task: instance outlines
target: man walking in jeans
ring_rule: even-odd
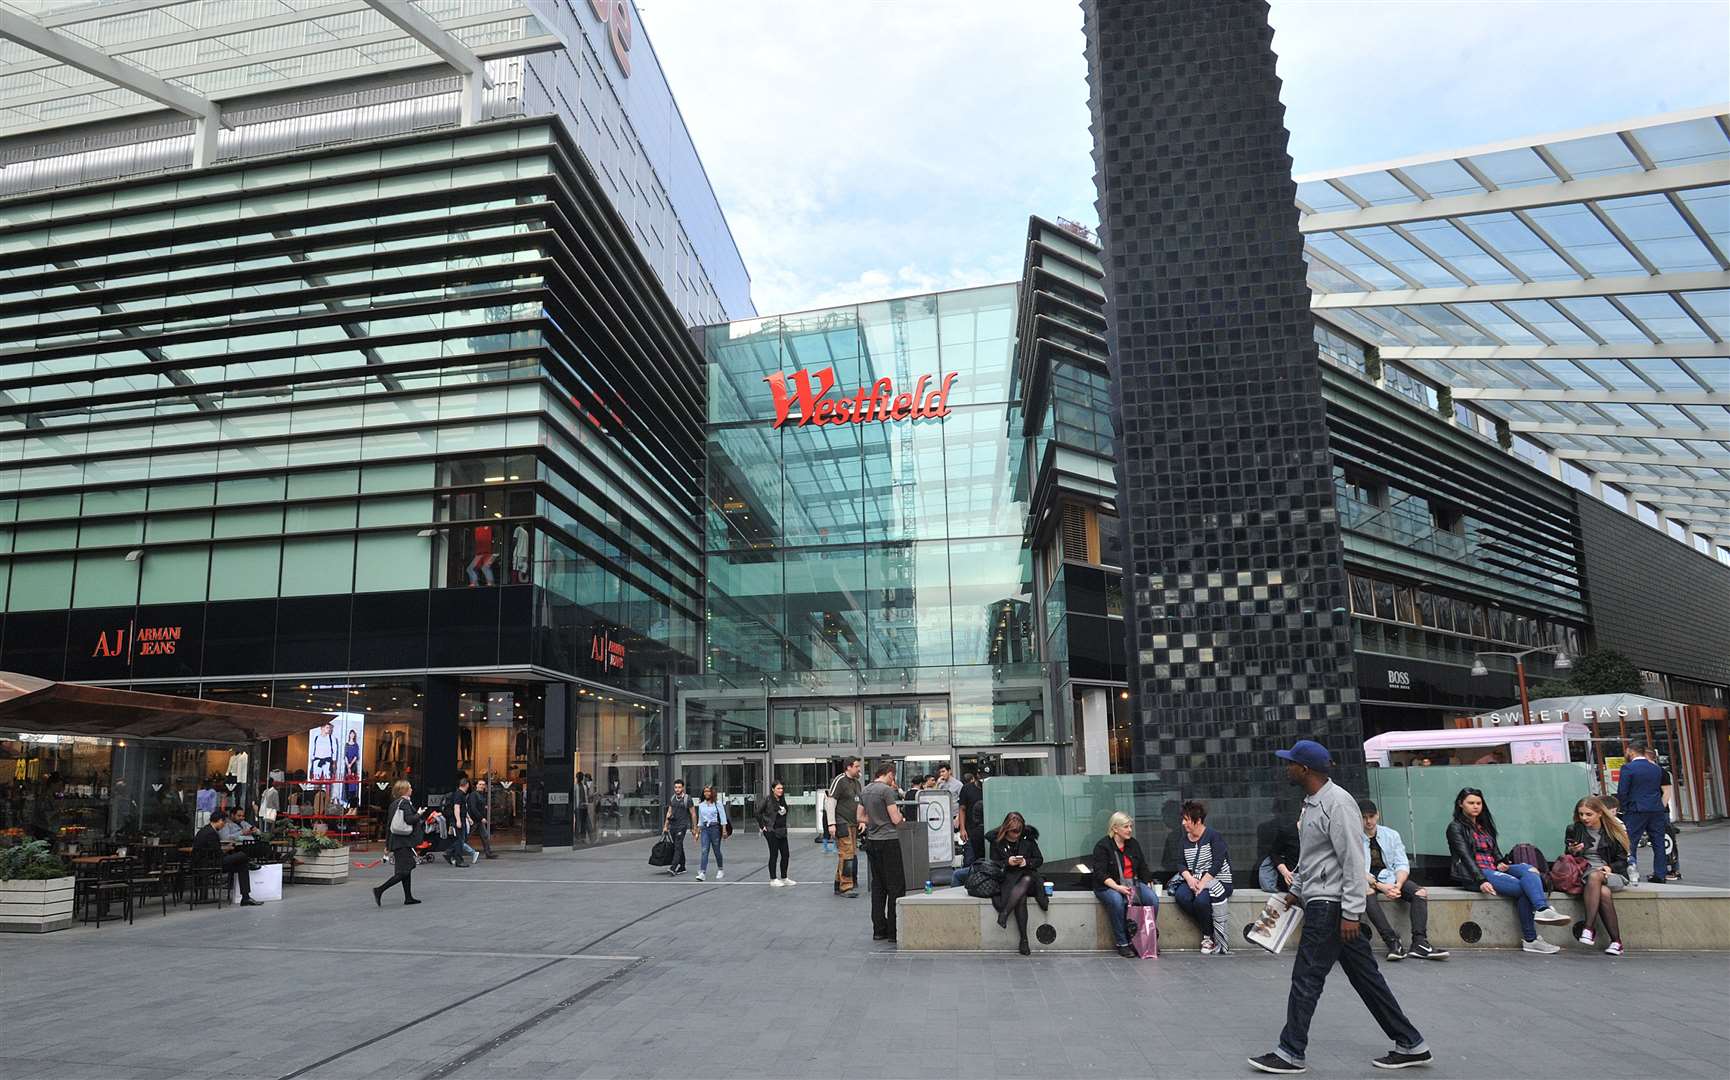
[[[1266,1073],[1293,1074],[1304,1072],[1310,1021],[1330,970],[1337,962],[1379,1026],[1394,1043],[1393,1051],[1372,1061],[1377,1068],[1398,1069],[1429,1064],[1433,1058],[1420,1033],[1405,1016],[1378,969],[1367,938],[1360,928],[1366,904],[1365,836],[1357,801],[1328,778],[1332,756],[1317,742],[1301,739],[1291,749],[1276,751],[1287,763],[1287,778],[1306,793],[1300,825],[1300,856],[1293,887],[1303,903],[1302,937],[1293,968],[1286,1024],[1274,1051],[1248,1060],[1251,1067]]]
[[[837,852],[837,867],[834,884],[834,893],[851,898],[857,896],[857,872],[856,821],[861,790],[860,780],[862,765],[860,758],[852,756],[845,758],[843,771],[834,778],[824,798],[829,834],[833,838]]]
[[[858,825],[863,836],[871,873],[871,910],[874,941],[897,941],[897,918],[896,905],[905,892],[905,882],[897,827],[903,823],[903,818],[896,804],[899,794],[895,786],[895,765],[885,762],[877,766],[872,782],[862,792],[858,812]]]

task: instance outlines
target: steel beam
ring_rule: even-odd
[[[1691,488],[1703,491],[1720,492],[1730,492],[1730,480],[1700,480],[1689,476],[1657,477],[1646,475],[1601,473],[1596,475],[1601,482],[1615,484],[1619,486],[1632,487],[1643,485],[1662,487],[1672,487]],[[1694,467],[1683,465],[1679,467]]]
[[[1513,431],[1531,433],[1593,437],[1612,437],[1642,439],[1665,439],[1683,441],[1713,441],[1726,438],[1726,433],[1694,428],[1618,425],[1609,424],[1601,425],[1510,420],[1509,425]],[[1673,460],[1667,464],[1677,464]]]
[[[1300,232],[1308,234],[1422,222],[1454,217],[1529,210],[1551,206],[1694,189],[1730,183],[1730,159],[1667,167],[1495,190],[1483,193],[1308,214],[1300,218]],[[1352,175],[1329,178],[1350,186]]]
[[[1596,390],[1543,387],[1519,388],[1498,388],[1455,386],[1452,393],[1456,400],[1554,402],[1695,405],[1717,405],[1730,406],[1730,392],[1661,390]]]
[[[485,66],[476,54],[428,16],[410,0],[366,0],[367,4],[431,51],[463,77],[459,91],[460,122],[465,126],[480,121],[482,114],[483,91],[493,85],[485,70]]]
[[[1653,465],[1663,467],[1679,467],[1730,470],[1730,457],[1708,458],[1685,457],[1672,454],[1636,453],[1615,451],[1607,448],[1601,451],[1566,448],[1556,448],[1548,451],[1554,457],[1564,460],[1583,461],[1630,465]]]
[[[216,119],[216,105],[209,99],[182,87],[176,86],[81,42],[43,26],[30,18],[0,6],[0,36],[116,86],[129,90],[180,113],[201,120]]]
[[[1700,358],[1730,355],[1730,346],[1708,341],[1690,341],[1660,344],[1636,343],[1601,345],[1578,344],[1570,345],[1435,346],[1382,346],[1379,351],[1385,360],[1479,360],[1488,362],[1533,359],[1587,360],[1598,359]]]
[[[1730,289],[1730,271],[1702,271],[1678,273],[1575,280],[1377,291],[1371,292],[1312,294],[1313,310],[1558,299],[1597,296],[1629,295]]]

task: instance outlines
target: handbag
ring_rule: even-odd
[[[657,867],[671,866],[675,856],[675,847],[668,834],[663,833],[661,838],[653,846],[648,861],[650,866]]]
[[[982,859],[974,861],[965,886],[968,894],[973,897],[987,899],[995,897],[1000,893],[1004,874],[1004,866],[989,859]]]
[[[1572,895],[1582,894],[1585,875],[1589,869],[1589,864],[1583,857],[1572,854],[1564,854],[1553,863],[1549,871],[1553,889]]]

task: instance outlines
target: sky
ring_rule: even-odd
[[[1080,8],[1067,0],[639,0],[639,11],[746,263],[758,312],[769,314],[1019,278],[1029,213],[1096,224]],[[1485,0],[1272,0],[1274,41],[1296,173],[1334,169],[1730,101],[1730,0]]]

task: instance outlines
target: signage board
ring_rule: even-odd
[[[779,371],[765,377],[772,394],[775,417],[772,427],[780,429],[792,416],[795,405],[799,409],[795,427],[898,422],[907,420],[938,419],[950,414],[947,400],[959,373],[947,373],[935,386],[932,374],[919,375],[911,392],[897,392],[894,380],[885,376],[848,394],[831,397],[837,381],[833,366],[817,369],[801,369],[788,375]]]
[[[629,0],[589,0],[589,7],[595,18],[604,25],[611,54],[622,75],[627,78],[631,75],[630,52],[633,35],[632,11]]]
[[[603,672],[623,672],[627,656],[627,649],[623,642],[614,640],[610,630],[598,630],[591,633],[590,660],[599,666]]]

